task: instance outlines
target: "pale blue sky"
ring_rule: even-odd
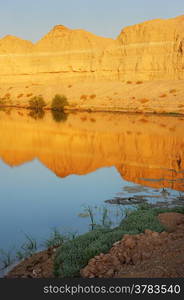
[[[98,35],[115,38],[120,32],[123,27],[151,19],[160,18],[169,18],[184,14],[184,0],[31,0],[0,0],[0,38],[7,34],[10,34],[34,41],[36,41],[49,31],[55,24],[62,24],[71,28],[83,28]]]

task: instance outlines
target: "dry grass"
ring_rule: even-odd
[[[82,116],[80,119],[83,121],[86,121],[87,119],[87,117],[86,116]]]
[[[140,122],[147,123],[149,121],[143,118],[139,120]]]
[[[138,99],[138,101],[142,103],[146,103],[150,101],[150,100],[146,98],[141,98],[143,99]]]
[[[8,93],[4,95],[4,98],[7,98],[5,99],[10,98],[11,94],[9,93]]]
[[[168,92],[171,93],[176,93],[176,89],[172,89]]]
[[[83,100],[87,100],[88,96],[86,95],[81,95],[80,99]]]
[[[93,99],[97,97],[95,96],[97,95],[93,94],[91,96],[90,94],[90,99]]]
[[[19,98],[23,97],[24,94],[20,94],[16,97]]]
[[[162,94],[158,97],[163,98],[167,97],[167,94]]]

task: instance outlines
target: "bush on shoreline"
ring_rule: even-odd
[[[67,99],[66,96],[62,95],[56,94],[52,100],[51,109],[57,111],[64,111],[64,107],[68,105],[69,104]]]
[[[32,98],[29,100],[29,108],[37,111],[42,110],[43,110],[43,109],[46,105],[46,104],[42,96],[36,96]]]

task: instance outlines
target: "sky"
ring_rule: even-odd
[[[73,29],[81,28],[94,33],[94,34],[106,37],[116,38],[122,29],[124,27],[152,19],[159,18],[170,18],[184,14],[184,0],[30,0],[0,0],[0,38],[8,34],[11,34],[35,42],[48,32],[54,25],[61,24]]]

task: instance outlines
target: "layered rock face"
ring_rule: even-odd
[[[51,80],[53,74],[60,74],[61,78],[69,76],[77,77],[81,76],[81,78],[90,76],[94,77],[96,76],[95,72],[99,71],[101,58],[104,50],[108,45],[114,42],[112,39],[104,38],[96,36],[84,30],[72,30],[60,25],[56,25],[51,31],[35,44],[10,36],[8,36],[0,40],[0,74],[5,75],[37,75],[41,74],[44,82],[44,74],[50,75]]]
[[[121,77],[150,80],[159,79],[184,79],[184,15],[176,18],[165,20],[160,19],[146,22],[125,28],[118,37],[118,41],[122,44],[122,59],[119,70],[121,74]]]
[[[37,158],[43,164],[58,176],[63,177],[73,174],[80,175],[87,174],[103,167],[115,167],[121,175],[123,179],[134,182],[153,187],[169,187],[178,190],[184,191],[184,154],[183,149],[184,141],[183,132],[184,128],[183,119],[177,118],[153,116],[141,117],[141,116],[92,113],[71,114],[65,122],[58,123],[53,120],[51,113],[46,113],[43,120],[35,120],[27,115],[27,111],[21,112],[14,110],[10,116],[3,112],[0,113],[0,158],[7,164],[11,166],[17,166]]]
[[[55,26],[48,34],[35,44],[10,36],[0,39],[0,75],[7,76],[7,81],[13,75],[20,75],[20,82],[23,75],[41,75],[39,80],[43,81],[47,79],[51,80],[56,78],[52,74],[57,74],[61,80],[67,78],[75,80],[90,78],[97,79],[105,79],[124,80],[129,79],[136,80],[173,79],[184,79],[184,15],[175,19],[163,20],[155,20],[128,27],[123,30],[116,40],[97,36],[84,30],[72,30],[60,25]]]

